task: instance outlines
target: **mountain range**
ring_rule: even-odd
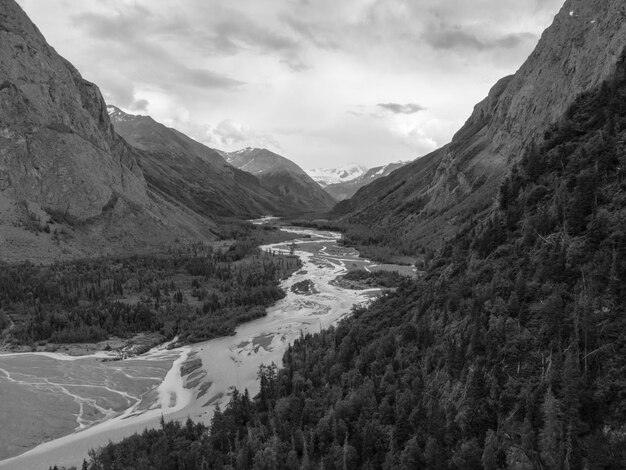
[[[365,174],[369,170],[365,166],[353,163],[352,163],[336,168],[318,168],[309,170],[308,173],[320,186],[325,187],[332,184],[336,184],[351,181]]]
[[[296,177],[286,180],[281,188],[267,179],[266,175],[238,169],[238,165],[232,165],[223,158],[224,154],[196,141],[176,130],[159,123],[149,116],[131,115],[110,104],[108,111],[116,132],[131,145],[144,153],[139,162],[149,186],[157,193],[167,199],[180,201],[205,217],[237,217],[250,218],[260,215],[291,215],[311,211],[322,211],[330,209],[334,201],[327,197],[315,183],[306,191],[302,191],[302,182]],[[303,172],[289,160],[285,160],[283,174],[296,175]],[[298,193],[298,197],[285,197],[285,192]]]
[[[389,175],[395,170],[408,164],[408,162],[397,162],[368,169],[361,174],[354,178],[341,181],[329,184],[323,188],[338,201],[346,200],[354,196],[359,189],[368,185],[379,179],[383,178]]]
[[[220,220],[225,217],[250,218],[268,214],[291,215],[331,208],[332,199],[315,186],[301,192],[303,175],[293,189],[288,181],[263,183],[258,177],[229,165],[217,152],[146,116],[133,116],[113,107],[107,107],[97,86],[83,79],[78,71],[52,48],[14,0],[0,3],[2,25],[0,32],[0,254],[0,259],[15,261],[29,259],[40,261],[156,249],[177,239],[191,238],[209,241],[220,235]],[[299,197],[285,197],[289,191]]]

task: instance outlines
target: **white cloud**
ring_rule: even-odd
[[[163,0],[18,0],[54,47],[91,80],[99,84],[107,101],[147,115],[207,143],[228,150],[248,146],[268,146],[306,167],[334,166],[353,161],[372,166],[396,160],[414,158],[448,142],[496,80],[516,70],[532,49],[541,32],[550,22],[563,0],[352,0],[237,0],[190,0],[175,3]]]

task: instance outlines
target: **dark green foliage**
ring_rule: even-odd
[[[361,255],[362,256],[375,261],[386,262],[392,261],[398,256],[415,256],[421,247],[418,243],[409,241],[406,237],[403,237],[392,231],[381,229],[373,229],[371,226],[352,224],[346,226],[342,232],[343,236],[341,242],[346,245],[358,247]],[[407,203],[409,206],[414,203]]]
[[[296,341],[286,352],[281,371],[272,367],[261,369],[261,392],[252,403],[235,396],[230,406],[214,418],[210,436],[197,439],[196,457],[213,451],[212,468],[269,468],[380,469],[403,468],[454,469],[496,468],[543,469],[626,468],[626,109],[626,68],[622,65],[613,81],[579,98],[563,120],[547,134],[545,143],[532,148],[502,184],[498,205],[487,220],[470,222],[458,236],[446,243],[425,269],[423,277],[378,300],[369,309],[358,309],[337,327]],[[121,445],[117,462],[145,469]],[[92,469],[113,469],[115,465],[99,466],[106,452],[94,453]],[[157,469],[168,468],[152,461]]]
[[[343,276],[345,280],[354,281],[358,281],[365,284],[377,287],[381,287],[394,288],[401,284],[402,282],[407,280],[405,276],[400,275],[397,271],[388,271],[384,270],[369,272],[362,269],[350,271]]]
[[[0,330],[8,326],[7,314],[15,323],[9,334],[14,341],[28,344],[41,341],[64,343],[99,341],[111,336],[128,337],[141,332],[158,332],[169,339],[178,335],[180,342],[192,342],[230,334],[237,324],[264,316],[265,308],[284,296],[278,282],[299,267],[298,258],[261,253],[251,241],[244,241],[216,251],[196,246],[188,247],[186,252],[173,252],[166,256],[141,256],[126,258],[108,258],[71,262],[49,266],[36,266],[31,263],[1,266],[0,275]]]

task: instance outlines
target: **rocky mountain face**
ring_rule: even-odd
[[[238,169],[226,162],[220,153],[194,140],[175,129],[167,127],[148,116],[139,116],[126,113],[114,106],[108,106],[108,112],[116,131],[130,144],[141,152],[139,163],[150,188],[165,199],[185,206],[206,217],[230,217],[234,216],[251,218],[266,214],[281,215],[291,215],[310,208],[306,205],[301,205],[296,201],[285,200],[281,194],[263,183],[261,179],[245,171]]]
[[[351,163],[337,168],[320,168],[309,170],[308,173],[318,184],[324,188],[329,185],[347,182],[354,180],[365,174],[368,170],[366,167],[358,164]]]
[[[301,207],[303,211],[314,212],[326,211],[332,208],[336,201],[327,193],[308,174],[292,161],[265,149],[248,148],[235,152],[222,154],[228,163],[257,177],[263,185],[294,206]]]
[[[375,167],[365,171],[364,173],[355,178],[331,184],[324,187],[325,190],[338,201],[340,201],[351,198],[361,188],[379,179],[387,176],[397,169],[404,166],[409,162],[396,162],[381,166]]]
[[[579,94],[596,86],[613,73],[619,58],[626,45],[626,4],[620,0],[567,0],[551,26],[544,33],[537,47],[515,75],[504,78],[494,86],[485,100],[476,106],[472,115],[448,145],[408,165],[403,169],[362,189],[351,199],[336,206],[335,216],[345,221],[368,224],[425,245],[438,243],[442,235],[451,235],[467,215],[489,208],[495,198],[501,179],[513,163],[522,158],[522,150],[533,142],[540,144],[546,131],[561,117]]]
[[[117,135],[112,125],[103,99],[97,86],[83,79],[77,70],[50,47],[42,35],[14,0],[3,0],[0,4],[0,260],[18,261],[26,259],[41,261],[154,249],[181,237],[211,239],[215,237],[216,227],[214,221],[175,200],[166,198],[147,183],[142,168],[146,153],[134,148]]]

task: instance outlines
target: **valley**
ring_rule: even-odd
[[[0,415],[13,425],[3,429],[1,456],[5,459],[34,446],[41,439],[50,440],[19,456],[0,461],[0,468],[39,469],[49,464],[80,465],[90,449],[132,434],[145,428],[158,426],[161,416],[170,419],[192,418],[209,424],[215,404],[226,405],[230,387],[234,386],[241,390],[247,389],[252,396],[259,392],[258,372],[261,365],[279,364],[289,344],[304,334],[317,332],[333,325],[350,313],[353,305],[367,304],[381,293],[380,287],[348,289],[334,281],[347,272],[394,268],[390,266],[382,268],[358,256],[358,251],[337,245],[340,234],[293,227],[285,229],[297,239],[263,246],[263,250],[287,254],[293,251],[302,261],[302,268],[280,284],[287,296],[267,309],[267,316],[238,326],[235,334],[174,349],[157,348],[137,357],[109,362],[102,361],[110,355],[105,353],[84,357],[71,357],[49,353],[0,355],[0,393],[4,396],[21,398],[5,400],[0,406]],[[290,287],[307,281],[315,288],[305,294]]]
[[[626,468],[626,8],[623,0],[484,1],[456,5],[452,2],[257,2],[242,0],[219,9],[210,2],[186,2],[176,7],[156,0],[77,2],[68,10],[64,0],[1,0],[0,5],[0,470],[415,470],[581,470]]]

